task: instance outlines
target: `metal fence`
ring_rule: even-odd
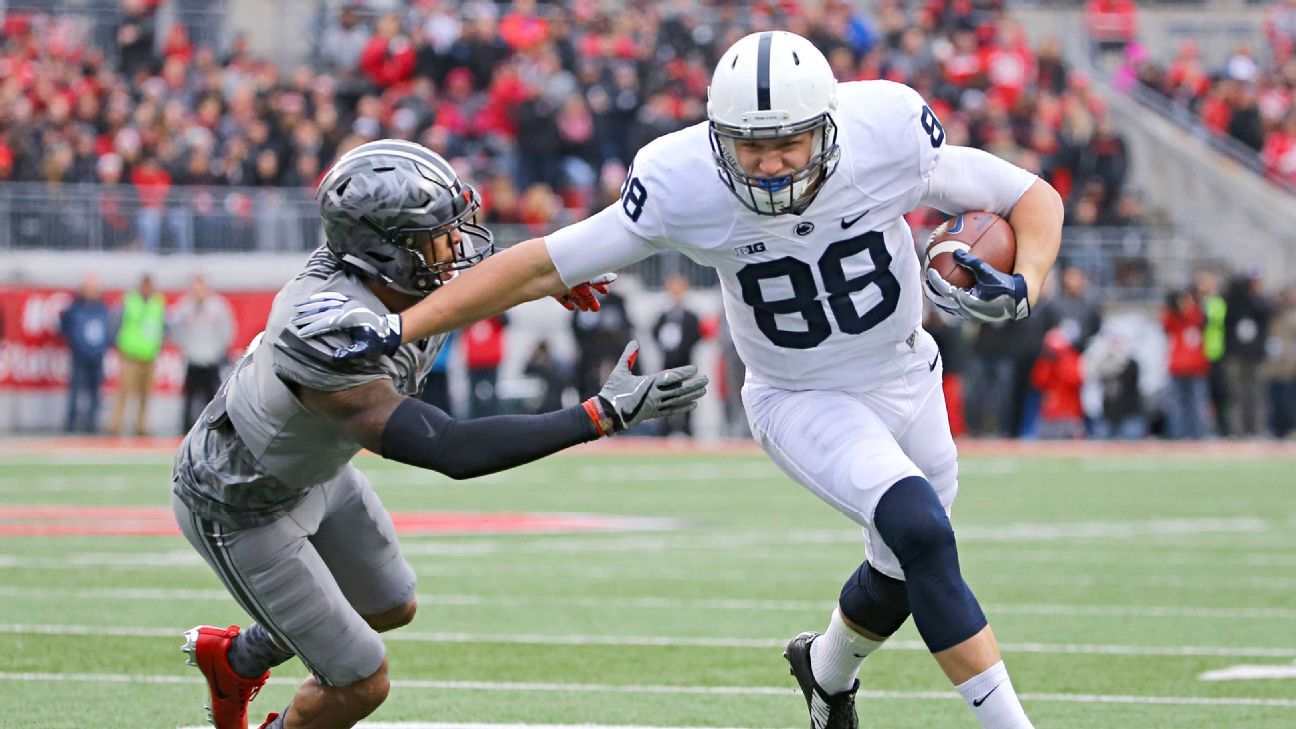
[[[0,251],[140,251],[159,254],[250,253],[292,253],[310,251],[323,240],[316,201],[310,191],[302,188],[174,187],[156,197],[128,185],[0,183]],[[1065,230],[1061,261],[1081,267],[1104,296],[1120,300],[1154,300],[1167,288],[1185,285],[1194,268],[1215,263],[1165,227],[1090,228],[1070,227]],[[659,288],[667,277],[676,273],[686,276],[696,288],[715,286],[715,274],[678,253],[667,251],[626,269],[650,288]],[[524,226],[492,225],[498,245],[504,247],[546,232]],[[915,230],[915,240],[924,241],[929,231]]]
[[[33,19],[39,32],[52,17],[75,21],[77,30],[87,46],[102,50],[108,63],[115,66],[120,61],[116,34],[125,17],[121,0],[0,0],[0,15],[26,16]],[[220,51],[226,39],[228,0],[168,0],[160,4],[154,16],[154,31],[155,49],[159,49],[173,23],[184,23],[193,45],[208,45]]]

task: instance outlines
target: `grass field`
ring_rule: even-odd
[[[410,534],[401,541],[420,578],[420,611],[413,625],[389,635],[389,655],[395,689],[369,726],[444,727],[468,724],[790,728],[807,726],[805,709],[779,653],[787,639],[803,629],[822,630],[842,581],[863,558],[857,530],[755,452],[618,454],[586,449],[497,476],[461,483],[368,457],[359,460],[392,512],[573,513],[635,518],[611,532]],[[995,626],[1016,686],[1037,727],[1049,729],[1296,728],[1296,459],[1216,457],[1177,450],[1168,455],[964,457],[955,518],[965,573]],[[245,617],[179,535],[127,536],[90,533],[165,529],[170,456],[163,451],[83,452],[65,449],[20,456],[12,443],[0,458],[0,727],[101,728],[202,726],[204,685],[179,652],[182,631],[196,623],[246,623]],[[893,729],[978,726],[921,645],[911,623],[863,667],[860,725]],[[304,672],[296,661],[283,665],[254,705],[258,719],[284,705]],[[1247,664],[1286,678],[1205,681],[1201,674]]]

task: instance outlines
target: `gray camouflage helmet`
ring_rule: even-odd
[[[486,228],[473,222],[481,201],[475,188],[461,180],[444,158],[423,146],[403,140],[386,139],[362,144],[339,158],[322,180],[316,194],[328,247],[344,264],[402,293],[422,298],[442,284],[442,274],[468,268],[493,253],[493,236]],[[457,229],[461,232],[460,242],[453,246],[455,255],[452,261],[427,262],[418,249],[416,232],[437,237]]]

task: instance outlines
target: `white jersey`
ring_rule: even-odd
[[[620,202],[588,219],[545,237],[549,254],[562,278],[569,286],[664,250],[675,250],[718,272],[726,314],[737,350],[753,381],[787,389],[870,390],[899,376],[916,343],[922,315],[920,268],[910,229],[902,217],[929,197],[929,180],[944,149],[944,131],[921,97],[909,87],[884,80],[840,84],[835,115],[842,160],[804,215],[761,216],[742,206],[718,178],[706,122],[660,138],[641,149],[630,169]],[[1035,177],[995,159],[1023,176],[1013,181],[1013,203]]]

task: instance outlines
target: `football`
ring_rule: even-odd
[[[939,275],[954,286],[967,289],[974,285],[975,279],[970,271],[956,264],[952,254],[957,250],[968,250],[1001,272],[1010,273],[1014,270],[1016,254],[1015,234],[1008,222],[998,215],[987,212],[968,212],[949,219],[934,230],[928,241],[923,258],[925,280],[927,267],[935,269]]]

